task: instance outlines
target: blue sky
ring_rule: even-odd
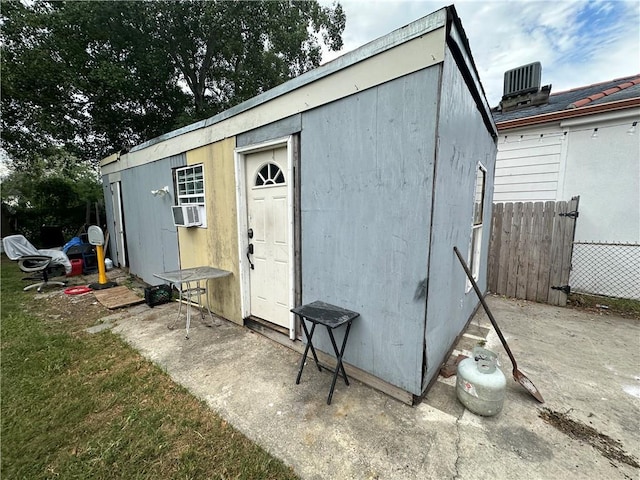
[[[553,84],[552,93],[576,87],[640,73],[640,3],[636,0],[629,1],[567,0],[545,1],[483,1],[466,0],[454,2],[470,44],[473,56],[490,105],[495,107],[501,98],[504,71],[539,60],[542,65],[542,85]],[[323,60],[328,61],[445,6],[453,2],[381,0],[342,0],[342,4],[347,17],[347,23],[343,38],[345,45],[342,52],[326,52]],[[323,0],[324,5],[332,2]]]

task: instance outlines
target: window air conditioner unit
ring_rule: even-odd
[[[172,206],[173,221],[175,226],[189,227],[194,226],[198,226],[202,225],[199,213],[199,209],[198,205],[194,205],[182,204],[183,205]]]

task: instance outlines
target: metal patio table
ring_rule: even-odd
[[[293,313],[300,317],[302,326],[307,339],[307,343],[301,360],[296,382],[296,384],[299,384],[308,353],[310,348],[318,370],[322,371],[315,349],[312,342],[315,329],[318,324],[325,326],[333,347],[337,362],[334,370],[324,367],[328,370],[334,373],[327,401],[330,406],[338,374],[341,373],[347,387],[349,383],[342,361],[350,330],[352,321],[360,315],[359,313],[319,301],[314,302],[291,309]],[[339,351],[333,334],[333,330],[346,324],[346,329],[340,350]],[[305,320],[312,323],[311,331],[308,330],[306,325]]]
[[[207,284],[209,280],[225,277],[232,274],[230,271],[223,270],[207,266],[201,266],[154,274],[154,276],[167,282],[178,289],[179,293],[179,308],[177,317],[167,328],[174,329],[180,317],[183,300],[186,300],[186,338],[189,338],[189,332],[191,317],[191,313],[192,299],[197,295],[197,302],[199,306],[202,320],[204,320],[204,313],[201,308],[201,296],[207,292]],[[211,322],[210,327],[213,323],[213,318],[207,301],[207,309]]]

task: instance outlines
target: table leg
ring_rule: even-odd
[[[202,309],[203,308],[201,299],[202,297],[201,281],[198,281],[196,285],[198,300],[198,307],[201,319],[201,322],[204,323],[204,313]],[[206,326],[210,326],[212,325],[208,325]],[[208,310],[208,305],[207,308]]]
[[[299,370],[296,380],[296,384],[299,384],[308,353],[309,349],[311,348],[315,363],[320,372],[321,368],[314,348],[312,343],[312,339],[315,329],[316,325],[314,322],[313,324],[310,332],[309,333],[303,318],[301,323],[303,327],[304,332],[307,339],[307,344],[304,351],[303,355],[301,359]]]
[[[345,382],[347,386],[349,385],[348,378],[346,374],[342,360],[344,353],[351,326],[351,322],[348,322],[347,325],[341,348],[339,357],[340,359],[340,364],[341,370],[343,374]]]
[[[202,311],[201,292],[200,288],[201,282],[200,280],[196,282],[197,300],[198,305],[198,309],[202,320],[204,319],[204,315]]]
[[[191,316],[191,291],[190,282],[187,282],[187,295],[186,316],[186,337],[188,340],[189,336],[189,332]]]
[[[315,349],[312,343],[312,339],[314,330],[316,325],[314,322],[313,324],[310,337],[308,337],[308,346],[310,347],[315,363],[317,367],[320,372],[322,371]],[[304,319],[303,322],[303,326],[304,324]]]
[[[326,327],[336,356],[337,362],[333,377],[329,395],[327,400],[327,404],[330,405],[334,391],[337,378],[339,372],[341,372],[343,376],[346,385],[348,386],[349,382],[343,365],[342,358],[346,345],[351,325],[351,322],[348,322],[341,348],[342,349],[338,350],[332,330],[329,326]]]
[[[168,325],[168,329],[172,330],[175,329],[178,322],[180,318],[182,306],[182,294],[183,290],[182,288],[182,284],[177,284],[177,285],[179,292],[179,307],[177,315],[174,321]]]
[[[208,296],[206,296],[207,304],[206,309],[209,315],[210,323],[208,324],[204,323],[205,317],[204,311],[202,309],[201,297],[201,293],[207,294],[208,284],[208,280],[203,280],[205,283],[205,287],[203,288],[200,287],[200,282],[198,282],[198,302],[200,310],[202,322],[209,327],[214,327],[214,322],[211,310],[210,311]]]

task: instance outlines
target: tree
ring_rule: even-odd
[[[3,179],[1,197],[3,202],[17,220],[17,230],[36,244],[40,237],[40,226],[47,225],[61,227],[65,238],[71,238],[89,220],[94,221],[96,216],[91,216],[97,203],[99,207],[100,220],[104,220],[103,194],[97,171],[89,163],[80,161],[63,150],[58,150],[55,155],[50,155],[46,158],[38,157],[33,159],[29,171],[13,171],[7,178]]]
[[[3,1],[1,14],[2,94],[2,146],[12,158],[16,169],[28,169],[31,163],[55,154],[61,148],[78,158],[96,160],[120,149],[124,149],[183,125],[212,115],[277,85],[318,65],[321,59],[321,42],[333,50],[341,48],[345,19],[341,6],[323,7],[315,1],[197,1],[193,0],[146,2],[126,1],[74,2],[37,0],[32,2]]]
[[[143,2],[53,2],[37,1],[28,5],[17,2],[2,2],[2,145],[13,159],[16,169],[28,168],[34,157],[45,157],[60,148],[86,159],[96,159],[159,134],[174,126],[188,104],[188,96],[176,83],[174,74],[164,66],[166,56],[157,50],[149,49]]]
[[[341,35],[345,25],[345,16],[341,6],[322,7],[315,1],[255,1],[247,2],[211,1],[161,1],[150,4],[149,16],[153,24],[154,44],[167,54],[178,77],[185,82],[193,96],[193,119],[204,118],[250,98],[319,65],[321,58],[321,48],[318,35],[331,51],[343,48]]]

